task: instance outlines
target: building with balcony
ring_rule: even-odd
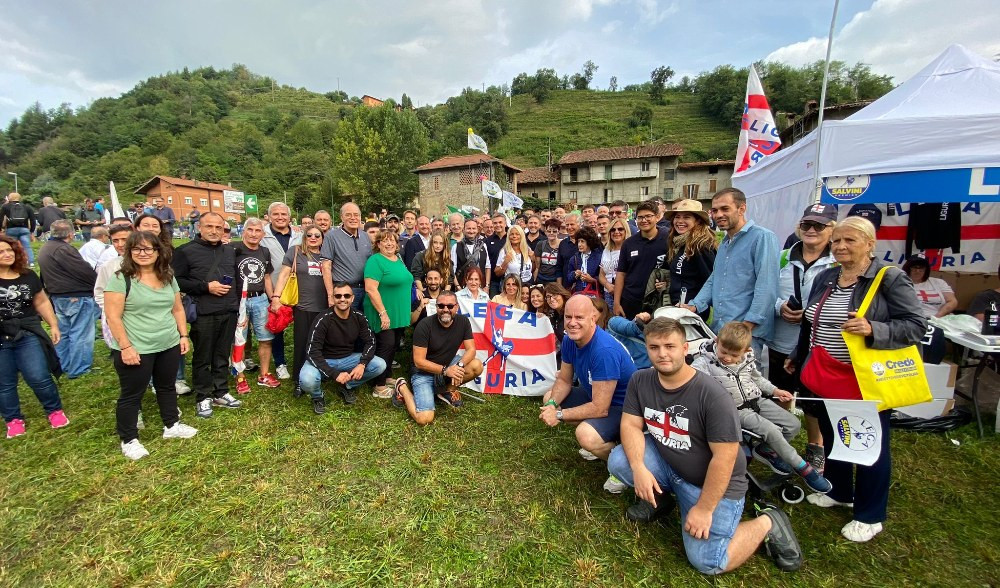
[[[677,169],[680,157],[683,153],[682,146],[674,144],[661,144],[602,148],[566,152],[558,162],[561,188],[561,201],[578,205],[607,203],[620,199],[630,203],[637,203],[655,196],[671,200],[677,198]]]

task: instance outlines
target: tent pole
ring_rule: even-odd
[[[820,202],[822,191],[822,179],[820,175],[820,159],[822,139],[822,129],[830,64],[830,59],[834,33],[839,5],[839,0],[835,0],[833,13],[829,30],[823,78],[822,82],[818,116],[817,129],[816,152],[814,160],[814,183],[815,191],[814,202]]]

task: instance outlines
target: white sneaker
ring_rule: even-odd
[[[196,415],[201,418],[211,418],[213,412],[211,399],[206,399],[201,401],[196,404]]]
[[[192,390],[188,384],[183,380],[175,380],[175,388],[177,395],[185,395],[191,393]]]
[[[163,438],[165,439],[178,438],[185,439],[193,437],[197,434],[198,430],[188,425],[182,423],[178,421],[171,428],[164,427]]]
[[[843,527],[841,532],[844,537],[852,542],[863,543],[870,540],[884,529],[882,523],[867,524],[856,520],[853,520]]]
[[[853,503],[846,503],[835,500],[825,494],[815,493],[807,496],[806,499],[809,503],[822,508],[828,508],[836,506],[846,507],[850,508],[853,507]]]
[[[134,439],[127,443],[121,442],[121,448],[122,452],[125,457],[132,460],[138,460],[149,455],[149,453],[144,446],[140,443],[138,439]]]
[[[580,448],[578,452],[583,459],[587,461],[593,461],[598,459],[598,457],[592,453],[585,449]]]
[[[610,475],[602,487],[608,492],[614,494],[618,494],[622,493],[627,486],[626,484],[622,482],[614,476]]]
[[[283,380],[290,379],[290,375],[286,365],[283,364],[276,367],[275,372],[278,378]]]
[[[229,393],[226,393],[223,397],[215,398],[212,401],[213,406],[228,408],[238,408],[242,406],[242,402],[238,400]]]
[[[145,429],[145,425],[142,413],[140,412],[138,413],[137,422],[137,430],[141,430]]]

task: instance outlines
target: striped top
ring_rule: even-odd
[[[850,354],[842,335],[842,326],[848,319],[848,313],[852,296],[856,283],[846,288],[836,286],[824,302],[817,321],[816,314],[816,309],[819,303],[811,305],[805,310],[805,317],[813,326],[813,332],[810,341],[810,349],[815,345],[823,347],[831,356],[840,361],[847,363],[851,362]]]

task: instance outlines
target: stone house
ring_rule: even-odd
[[[732,186],[731,178],[733,173],[735,160],[715,160],[713,161],[682,163],[678,164],[676,172],[676,188],[667,193],[670,188],[665,189],[664,200],[669,201],[687,198],[700,200],[704,203],[710,203],[713,194],[719,190]]]
[[[489,203],[482,193],[482,178],[492,178],[506,190],[517,194],[517,176],[521,169],[485,153],[459,156],[446,156],[418,167],[412,171],[417,174],[419,186],[418,206],[423,214],[430,216],[439,216],[446,213],[448,204],[454,207],[470,205],[486,210],[493,208],[500,202]]]
[[[547,166],[528,168],[517,174],[517,193],[522,199],[528,197],[539,199],[543,202],[561,202],[560,174],[558,169],[553,169]]]

